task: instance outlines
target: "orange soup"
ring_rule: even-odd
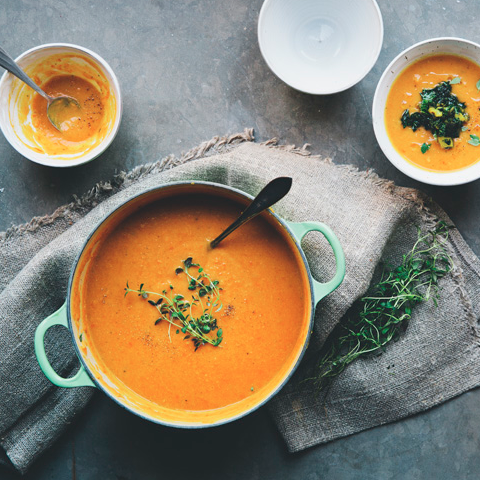
[[[85,55],[63,53],[43,57],[27,66],[24,71],[48,94],[54,97],[64,95],[72,97],[78,101],[80,108],[74,107],[68,108],[60,118],[61,130],[56,129],[50,122],[47,116],[47,100],[17,79],[14,80],[12,89],[13,107],[11,114],[11,123],[20,126],[15,132],[22,143],[33,151],[60,160],[76,159],[91,151],[101,143],[113,129],[118,106],[111,85],[99,65]]]
[[[480,92],[476,85],[480,78],[480,66],[461,56],[443,54],[425,57],[403,70],[391,87],[387,100],[385,112],[385,122],[388,135],[393,146],[403,157],[416,166],[425,169],[438,172],[459,170],[467,167],[477,162],[480,158],[480,146],[473,145],[468,142],[476,143],[475,137],[480,137]],[[442,82],[451,82],[452,93],[457,96],[459,101],[466,104],[466,112],[469,116],[458,137],[453,139],[453,148],[449,149],[442,148],[438,140],[431,131],[421,127],[414,131],[409,127],[403,128],[401,118],[404,111],[408,109],[410,113],[419,111],[420,95],[423,89],[431,89]]]
[[[60,113],[64,117],[59,119],[61,131],[55,128],[47,117],[47,101],[39,94],[34,95],[32,102],[32,123],[34,128],[43,138],[44,145],[49,145],[48,150],[54,152],[58,149],[60,151],[67,151],[71,143],[82,142],[101,130],[103,118],[103,101],[101,93],[88,81],[74,75],[63,75],[52,77],[42,87],[45,92],[52,97],[67,96],[74,98],[79,103],[79,108],[73,103],[69,106],[62,106]]]
[[[147,205],[126,217],[101,240],[92,255],[83,280],[81,336],[87,340],[103,370],[143,397],[163,407],[172,409],[197,411],[215,409],[233,404],[253,395],[268,383],[298,352],[298,341],[311,310],[308,279],[300,266],[299,254],[294,252],[284,233],[263,218],[258,217],[240,228],[213,250],[207,244],[226,228],[239,214],[244,207],[232,200],[207,194],[191,194],[178,197],[169,197]],[[218,281],[221,309],[212,311],[218,324],[216,329],[208,333],[210,339],[222,338],[218,346],[196,344],[192,336],[164,320],[157,323],[160,311],[152,304],[157,302],[160,295],[125,292],[127,281],[130,289],[160,292],[171,298],[180,294],[190,303],[192,294],[198,296],[198,290],[189,290],[189,280],[181,270],[182,261],[190,257],[199,265],[188,270],[194,278],[207,273],[211,282]],[[206,294],[201,307],[206,307],[208,302]],[[192,318],[197,314],[188,311]]]

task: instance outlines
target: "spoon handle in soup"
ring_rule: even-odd
[[[215,248],[222,240],[239,227],[256,216],[260,213],[274,204],[284,197],[290,190],[292,183],[292,178],[288,177],[278,177],[267,184],[261,191],[252,201],[252,202],[242,213],[235,222],[231,224],[228,228],[210,243],[210,248]]]
[[[24,82],[38,93],[48,101],[49,99],[47,94],[37,85],[33,81],[1,47],[0,48],[0,66],[4,68]]]

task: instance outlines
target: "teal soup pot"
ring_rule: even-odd
[[[268,209],[233,233],[213,250],[208,243],[219,234],[250,204],[252,197],[237,189],[214,183],[191,181],[165,184],[132,198],[111,212],[88,236],[71,270],[66,303],[38,326],[35,337],[35,349],[40,367],[49,380],[59,387],[70,388],[87,386],[100,389],[113,400],[135,414],[155,423],[186,428],[208,427],[232,421],[253,411],[265,403],[285,385],[299,364],[307,347],[318,302],[341,284],[345,273],[345,259],[339,240],[327,225],[313,221],[294,223],[282,219],[272,209]],[[80,362],[80,369],[74,377],[62,378],[52,368],[45,353],[44,335],[54,325],[62,325],[70,330],[72,341]],[[330,244],[336,263],[335,273],[329,281],[320,282],[312,277],[301,243],[307,232],[320,232]],[[179,261],[173,266],[172,256]]]

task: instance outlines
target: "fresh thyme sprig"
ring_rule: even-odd
[[[189,290],[197,291],[197,295],[192,294],[192,301],[187,301],[182,294],[173,294],[174,286],[169,284],[169,292],[165,289],[160,293],[145,290],[142,282],[138,290],[129,288],[128,281],[125,289],[125,297],[129,292],[136,293],[151,305],[156,308],[160,315],[155,322],[155,326],[162,321],[169,322],[169,338],[171,326],[177,327],[176,334],[185,333],[184,339],[192,339],[196,350],[207,343],[217,347],[222,342],[223,336],[222,329],[217,326],[217,319],[213,316],[220,311],[223,306],[220,300],[219,280],[212,280],[199,264],[193,263],[192,257],[188,257],[183,263],[184,267],[179,267],[175,270],[176,276],[184,273],[187,277]],[[190,268],[197,268],[197,275],[191,275]],[[196,317],[195,313],[199,308],[202,314]],[[150,296],[158,297],[153,301]],[[212,336],[211,332],[216,332],[216,336]]]
[[[413,308],[420,303],[432,299],[437,306],[438,290],[438,280],[446,275],[454,266],[446,248],[449,227],[443,222],[439,222],[434,229],[424,234],[419,231],[418,239],[411,250],[404,256],[401,265],[395,268],[385,270],[380,281],[372,289],[372,294],[361,298],[356,304],[358,315],[349,316],[335,328],[320,355],[320,360],[316,366],[314,376],[308,380],[312,380],[319,391],[329,386],[333,378],[343,372],[345,368],[359,356],[377,354],[385,350],[387,344],[397,339],[402,331],[406,329]]]

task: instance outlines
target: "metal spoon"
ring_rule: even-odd
[[[234,222],[222,233],[210,243],[210,248],[215,248],[222,240],[239,227],[256,216],[260,213],[274,204],[284,197],[290,190],[292,183],[292,178],[288,177],[278,177],[267,184],[261,191],[252,201],[252,202],[242,213],[238,219]]]
[[[39,86],[35,84],[6,52],[0,47],[0,66],[4,68],[10,72],[37,92],[47,100],[47,116],[51,123],[57,130],[62,131],[61,122],[58,117],[61,112],[73,104],[79,109],[81,108],[77,100],[69,96],[64,96],[52,97],[45,93]]]

